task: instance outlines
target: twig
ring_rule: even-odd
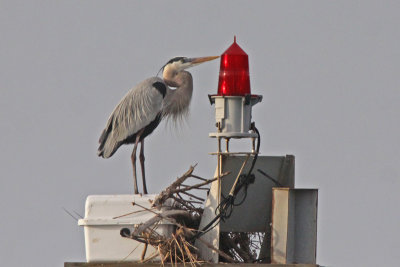
[[[192,174],[191,177],[204,181],[207,181],[207,179],[200,177],[196,175]]]
[[[139,262],[140,263],[145,263],[149,261],[158,256],[157,250],[156,252],[152,253],[149,257]]]
[[[202,204],[204,203],[196,200],[188,199],[183,198],[180,194],[180,193],[175,194],[180,197],[179,198],[183,201],[184,201],[189,204],[194,208],[196,207],[193,204],[193,203],[198,204]],[[184,194],[186,193],[184,192],[180,192]]]
[[[79,218],[83,218],[83,216],[78,213],[77,212],[73,210],[73,211]]]
[[[185,249],[188,256],[190,260],[191,265],[194,266],[194,260],[195,260],[192,254],[191,253],[189,248],[184,244],[184,249]]]
[[[204,199],[194,195],[187,192],[182,192],[182,193],[191,197],[199,200],[204,202],[206,200]]]
[[[194,166],[190,166],[189,170],[186,172],[179,178],[164,190],[157,196],[153,202],[153,207],[161,208],[162,204],[174,193],[170,192],[175,189],[181,185],[192,173],[194,169]]]
[[[196,190],[200,190],[209,191],[209,188],[196,188]]]
[[[186,206],[186,203],[192,207],[193,208],[195,208],[193,204],[190,202],[186,200],[178,193],[176,194],[181,201],[185,203]],[[173,199],[178,200],[176,198]]]
[[[217,180],[218,178],[216,177],[211,179],[210,179],[202,183],[197,184],[195,185],[189,186],[185,188],[172,190],[173,192],[173,193],[189,191],[189,190],[196,189],[200,187],[211,183]],[[226,172],[220,175],[221,178],[229,174],[229,172]]]
[[[147,242],[145,245],[144,243],[144,247],[141,255],[141,260],[143,261],[146,254],[147,249],[148,245]]]
[[[162,220],[164,218],[178,215],[182,215],[183,216],[188,215],[188,212],[184,210],[167,210],[153,217],[142,224],[136,229],[132,235],[135,236],[140,236],[146,229]]]
[[[160,209],[162,205],[168,198],[172,198],[174,194],[186,192],[193,189],[203,189],[201,187],[211,183],[218,179],[215,177],[211,179],[206,180],[201,183],[190,186],[182,184],[187,178],[192,177],[193,177],[193,174],[194,166],[190,166],[189,170],[186,172],[158,195],[153,202],[152,206]],[[227,172],[223,174],[222,173],[221,177],[225,176],[230,172]]]
[[[77,218],[73,215],[67,210],[63,207],[62,208],[63,210],[74,219],[77,221],[78,221],[78,218]]]
[[[174,234],[172,234],[172,236],[179,248],[181,252],[183,258],[183,262],[185,262],[184,252],[179,244],[179,243]]]
[[[236,261],[234,259],[224,252],[216,248],[212,245],[206,241],[199,237],[199,238],[196,239],[198,240],[209,248],[215,251],[220,255],[227,260],[232,263],[236,263]]]
[[[172,198],[186,208],[192,211],[200,212],[200,209],[188,205],[187,202],[184,201],[178,198],[174,197]]]
[[[199,201],[193,200],[186,200],[187,202],[193,204],[193,203],[196,204],[202,204],[204,203]]]
[[[121,260],[121,262],[125,261],[139,246],[140,244],[139,242],[132,251],[126,256]]]
[[[141,212],[143,212],[146,210],[140,210],[136,211],[128,213],[114,217],[111,219],[116,219],[126,216]]]

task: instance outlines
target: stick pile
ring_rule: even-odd
[[[140,263],[151,261],[158,257],[162,264],[169,261],[171,264],[182,263],[189,263],[194,266],[199,263],[204,262],[198,256],[197,249],[194,245],[193,237],[197,233],[203,211],[203,207],[204,199],[196,195],[196,190],[209,190],[205,187],[218,179],[216,178],[206,179],[193,174],[195,166],[191,166],[187,172],[186,172],[157,196],[153,201],[152,206],[160,210],[163,206],[167,199],[173,199],[174,203],[170,209],[157,213],[151,210],[141,206],[140,207],[155,214],[151,219],[136,227],[133,233],[120,233],[124,237],[129,238],[145,244]],[[221,256],[221,260],[229,262],[255,262],[257,258],[257,249],[259,252],[260,247],[254,240],[251,233],[223,233],[221,236],[221,250],[217,249],[200,238],[197,239],[216,252]],[[174,225],[175,231],[169,236],[162,236],[157,232],[157,228],[163,221]],[[190,178],[200,180],[200,182],[190,186],[183,183]],[[146,255],[147,245],[153,246],[157,252],[150,255]],[[229,173],[225,173],[220,176],[224,177]]]

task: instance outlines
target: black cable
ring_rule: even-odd
[[[253,129],[257,134],[257,144],[256,153],[253,159],[252,164],[245,179],[242,179],[241,183],[235,188],[235,195],[237,195],[237,194],[244,185],[245,187],[245,191],[244,189],[245,194],[243,198],[240,202],[236,204],[234,202],[234,206],[238,206],[244,203],[245,200],[247,196],[247,191],[248,187],[253,179],[255,179],[256,178],[251,176],[253,176],[252,172],[258,157],[261,142],[260,138],[260,134],[258,130],[253,123],[252,127]]]
[[[233,195],[229,195],[226,199],[222,194],[223,200],[217,207],[216,210],[217,217],[219,215],[223,221],[224,220],[228,219],[231,215],[233,211],[233,207],[241,205],[245,200],[247,196],[247,190],[248,186],[251,182],[252,175],[252,171],[254,167],[257,160],[261,142],[259,132],[253,123],[251,129],[257,133],[257,145],[256,152],[254,157],[250,168],[246,176],[237,183],[233,191],[234,193]],[[245,193],[243,198],[240,202],[235,204],[235,200],[239,192],[244,185],[245,187]],[[217,213],[218,210],[218,214]]]
[[[239,181],[236,185],[234,191],[233,189],[234,194],[227,197],[222,195],[222,201],[217,207],[215,211],[216,215],[202,230],[198,231],[196,235],[191,238],[193,240],[208,232],[214,228],[218,223],[212,226],[217,220],[224,220],[228,219],[231,215],[233,211],[233,207],[243,204],[247,196],[247,191],[248,187],[253,179],[252,178],[253,175],[252,172],[258,157],[261,142],[260,133],[253,123],[252,125],[252,130],[256,132],[257,136],[257,145],[256,152],[254,157],[250,168],[247,174],[244,179],[239,180]],[[245,186],[244,197],[239,203],[235,203],[235,199],[238,193],[244,185]]]
[[[258,137],[257,138],[257,144],[256,153],[253,159],[251,167],[248,173],[247,178],[248,179],[251,174],[257,160],[260,147],[261,140],[260,139],[260,134],[258,130],[253,123],[252,127],[255,132],[256,132]]]
[[[240,203],[235,203],[232,205],[236,206],[239,206],[243,204],[247,197],[247,188],[245,188],[244,192],[244,196],[241,201],[238,202]]]

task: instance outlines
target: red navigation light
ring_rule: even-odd
[[[248,56],[240,47],[236,42],[236,35],[234,38],[234,43],[221,55],[220,72],[219,76],[218,95],[223,96],[242,96],[250,94],[250,86],[249,71]]]

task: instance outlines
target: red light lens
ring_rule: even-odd
[[[221,55],[220,72],[219,76],[218,95],[237,96],[243,96],[250,93],[250,84],[249,71],[248,56],[237,44],[235,39],[234,43]]]

